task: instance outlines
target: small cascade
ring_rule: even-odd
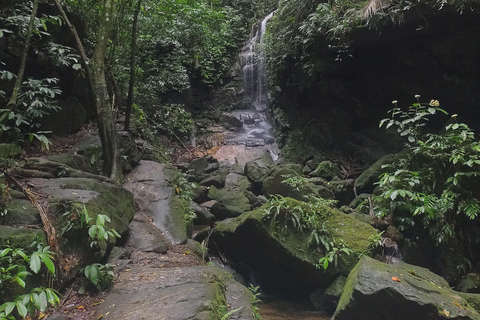
[[[266,31],[268,21],[272,18],[273,12],[263,19],[263,21],[254,27],[239,56],[240,63],[243,81],[243,93],[244,105],[249,105],[251,108],[223,113],[222,118],[231,124],[229,129],[225,131],[213,133],[211,141],[207,141],[210,148],[214,148],[221,147],[221,149],[213,150],[215,157],[220,160],[227,160],[231,162],[233,158],[237,156],[238,152],[242,152],[242,157],[246,157],[246,154],[254,154],[262,151],[266,151],[270,153],[274,161],[280,161],[278,147],[276,144],[273,132],[273,128],[267,116],[268,106],[268,89],[266,85],[266,72],[265,59],[262,54],[261,43]]]
[[[267,86],[265,57],[263,53],[263,48],[260,47],[260,50],[258,50],[257,85],[258,90],[255,105],[256,109],[260,111],[266,111],[268,107],[268,96],[267,94],[268,90]],[[265,34],[268,21],[273,17],[273,12],[266,17],[264,19],[261,24],[260,31],[258,37],[258,44],[262,44],[264,34]]]

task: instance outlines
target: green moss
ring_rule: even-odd
[[[232,281],[233,278],[231,274],[222,270],[218,270],[211,273],[207,276],[207,281],[213,284],[214,290],[214,298],[211,302],[209,308],[210,313],[209,318],[211,320],[217,320],[222,319],[223,316],[228,313],[228,305],[226,299],[226,284],[228,281]]]

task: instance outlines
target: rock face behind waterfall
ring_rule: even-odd
[[[299,231],[289,223],[275,221],[267,215],[266,210],[268,203],[259,209],[243,214],[239,217],[219,222],[214,231],[212,238],[221,251],[233,262],[237,264],[238,269],[244,268],[262,287],[268,291],[288,291],[316,289],[316,287],[328,285],[340,274],[347,275],[357,260],[357,255],[344,255],[345,261],[339,263],[338,268],[332,267],[325,270],[317,267],[319,260],[323,255],[313,246],[308,246],[309,230]],[[334,209],[330,209],[331,213],[325,221],[325,227],[334,239],[342,239],[347,247],[357,252],[368,252],[371,241],[371,237],[377,233],[374,228]],[[293,199],[287,199],[293,203],[301,203]]]
[[[424,268],[404,263],[391,265],[363,256],[349,276],[334,316],[331,320],[371,320],[440,319],[480,319],[479,313],[470,306],[461,294],[450,289],[446,280]]]

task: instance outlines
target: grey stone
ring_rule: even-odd
[[[457,293],[449,288],[448,283],[441,277],[424,268],[404,263],[388,264],[363,256],[350,273],[338,306],[332,319],[337,320],[378,320],[382,319],[397,320],[411,319],[414,314],[416,319],[480,319],[480,314],[475,310]]]

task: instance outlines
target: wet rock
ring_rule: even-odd
[[[215,216],[208,210],[204,207],[194,202],[191,202],[190,206],[191,208],[194,212],[196,216],[195,220],[194,218],[194,223],[198,225],[203,225],[210,224],[215,218]]]
[[[186,169],[189,175],[195,176],[196,175],[202,175],[210,173],[218,169],[219,168],[219,164],[217,160],[211,156],[195,159],[188,165]]]
[[[330,313],[334,312],[338,304],[340,297],[342,294],[347,278],[343,276],[339,276],[332,284],[325,289],[324,288],[320,288],[310,295],[310,299],[312,303],[316,310],[329,312]]]
[[[193,193],[192,200],[197,203],[202,203],[206,201],[207,200],[207,196],[209,189],[208,187],[204,186],[196,186],[193,191]]]
[[[383,233],[383,237],[391,239],[391,240],[400,245],[403,243],[405,239],[402,233],[394,226],[388,226],[384,234]]]
[[[153,226],[149,220],[141,217],[137,217],[129,224],[129,231],[128,238],[126,243],[126,247],[145,252],[149,252],[166,253],[168,249],[169,243],[164,234],[160,230]]]
[[[217,175],[210,176],[200,181],[199,184],[201,186],[205,186],[207,187],[214,186],[217,188],[223,188],[225,185],[226,176],[224,175],[217,174]]]
[[[248,289],[238,285],[229,273],[217,267],[198,266],[178,268],[155,268],[144,266],[132,266],[130,272],[121,272],[112,290],[105,298],[105,302],[97,306],[94,319],[101,318],[107,320],[156,319],[161,315],[171,320],[198,319],[221,319],[229,310],[227,303],[235,307],[243,306],[236,316],[232,314],[232,318],[238,319],[253,320],[253,313]]]
[[[266,291],[279,292],[284,290],[291,291],[309,288],[313,291],[319,287],[328,285],[341,274],[347,275],[357,260],[356,255],[345,256],[346,260],[335,268],[322,269],[317,267],[318,261],[322,256],[316,248],[307,244],[311,232],[306,230],[300,231],[290,224],[286,228],[283,221],[275,221],[266,214],[266,205],[253,211],[245,213],[236,218],[220,221],[215,228],[211,237],[219,247],[220,251],[225,253],[228,259],[245,267],[256,275],[255,279]],[[349,248],[363,252],[367,251],[371,241],[371,237],[378,233],[372,227],[336,210],[325,208],[330,213],[325,222],[325,226],[334,239],[342,239]],[[289,198],[292,206],[306,204]]]
[[[269,154],[264,154],[260,158],[253,161],[247,162],[244,169],[245,175],[256,184],[256,187],[261,187],[263,180],[267,177],[270,172],[272,167],[275,166],[275,162],[274,162]]]
[[[110,262],[108,263],[114,262],[120,260],[128,259],[130,255],[129,251],[123,247],[114,246],[110,252],[108,256],[108,258],[107,262]]]
[[[230,189],[238,187],[248,190],[251,190],[253,187],[252,182],[245,176],[241,174],[231,172],[227,174],[225,181],[225,187],[226,189]]]
[[[219,118],[219,124],[223,126],[228,130],[229,129],[235,129],[242,128],[243,124],[238,118],[232,115],[226,114],[222,114]]]
[[[132,192],[140,209],[140,212],[150,217],[152,221],[158,229],[164,233],[167,239],[175,243],[183,243],[188,239],[186,228],[184,221],[184,212],[186,204],[180,199],[173,197],[173,192],[172,187],[167,183],[174,177],[174,169],[167,165],[149,161],[142,160],[139,166],[134,169],[130,175],[130,179],[124,184],[124,188]]]
[[[411,319],[414,314],[416,319],[480,319],[479,313],[475,310],[457,293],[449,288],[446,280],[424,268],[404,263],[388,264],[363,256],[349,275],[342,295],[332,320],[349,320],[353,319],[364,320],[378,320],[382,319],[397,320]]]

